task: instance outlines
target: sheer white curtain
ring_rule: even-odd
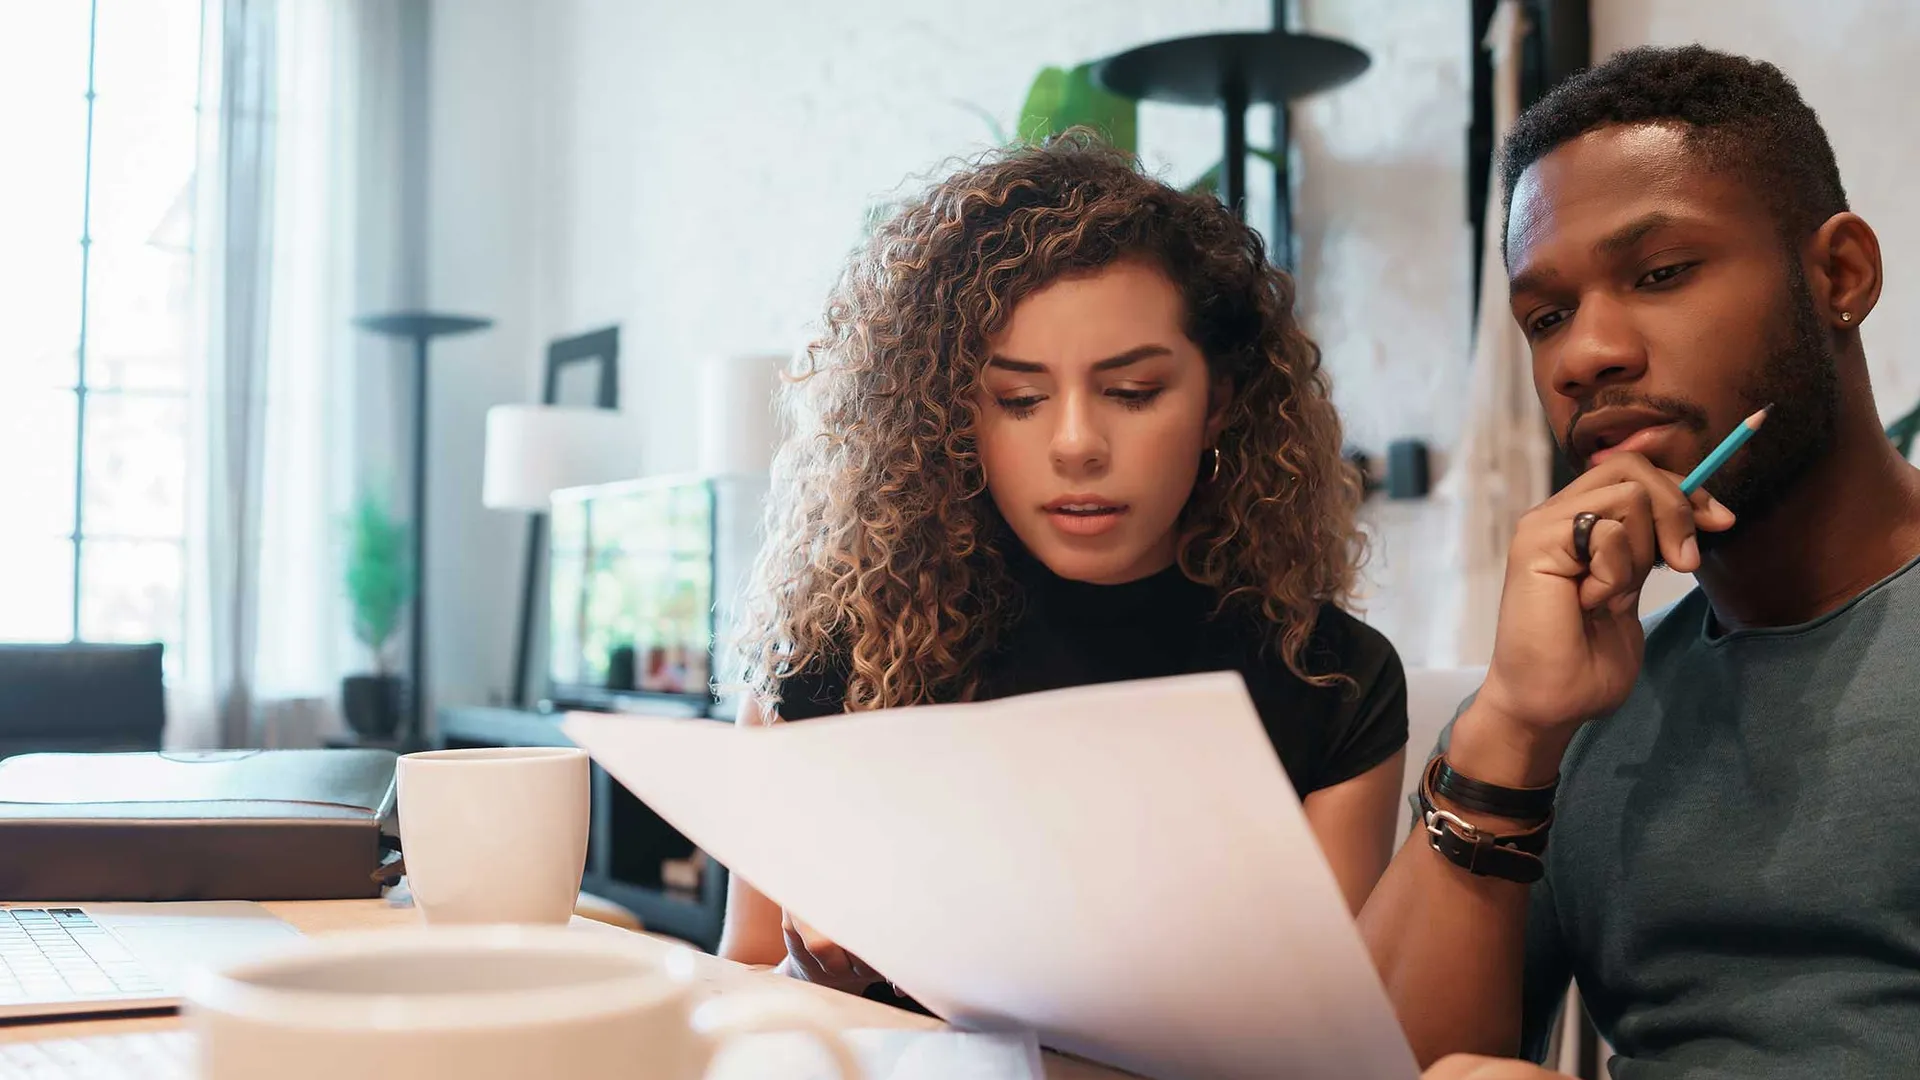
[[[1429,667],[1485,665],[1490,658],[1510,538],[1521,516],[1549,495],[1551,453],[1544,415],[1533,387],[1529,348],[1508,309],[1501,220],[1502,198],[1498,160],[1493,163],[1480,265],[1481,283],[1466,421],[1460,443],[1435,494],[1450,518],[1445,538],[1450,547],[1443,564],[1457,569],[1442,579],[1426,657]],[[1494,73],[1494,134],[1497,143],[1518,117],[1520,46],[1525,33],[1525,10],[1519,0],[1502,0],[1483,43],[1492,54]]]
[[[173,701],[169,745],[309,746],[334,727],[339,678],[358,665],[342,588],[343,517],[360,482],[395,441],[361,416],[363,343],[349,320],[386,299],[388,252],[364,238],[395,233],[366,227],[368,215],[390,214],[397,205],[378,196],[393,163],[391,132],[378,124],[381,62],[380,32],[392,16],[377,0],[210,0],[207,86],[203,153],[212,158],[200,202],[199,284],[203,301],[191,476],[189,637],[208,646],[194,651]]]

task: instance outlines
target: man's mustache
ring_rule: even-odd
[[[1679,398],[1639,394],[1620,388],[1608,388],[1600,391],[1580,404],[1569,420],[1560,438],[1560,450],[1569,455],[1573,444],[1573,433],[1580,421],[1591,414],[1605,408],[1639,408],[1660,414],[1670,422],[1679,424],[1695,432],[1704,431],[1708,424],[1707,411],[1697,403]]]

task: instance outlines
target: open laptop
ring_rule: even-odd
[[[181,975],[190,966],[216,965],[243,960],[300,938],[299,931],[251,901],[170,903],[0,904],[0,1020],[177,1008]]]

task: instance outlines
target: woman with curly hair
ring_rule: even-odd
[[[1350,905],[1358,909],[1391,856],[1407,726],[1404,674],[1389,642],[1342,610],[1356,580],[1358,479],[1341,455],[1341,432],[1316,347],[1294,322],[1292,279],[1268,263],[1260,237],[1210,196],[1185,194],[1144,175],[1132,158],[1077,132],[1045,146],[1000,150],[937,183],[879,227],[845,272],[827,304],[824,329],[786,393],[796,425],[775,459],[769,527],[745,621],[749,688],[742,724],[1002,696],[1101,682],[1219,670],[1239,671]],[[722,955],[859,992],[880,978],[736,878],[729,897]]]

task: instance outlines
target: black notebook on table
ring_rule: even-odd
[[[374,875],[387,856],[381,825],[394,814],[394,753],[385,750],[338,749],[87,754],[27,754],[0,761],[0,896],[10,900],[109,901],[332,899],[376,897],[381,891]]]

